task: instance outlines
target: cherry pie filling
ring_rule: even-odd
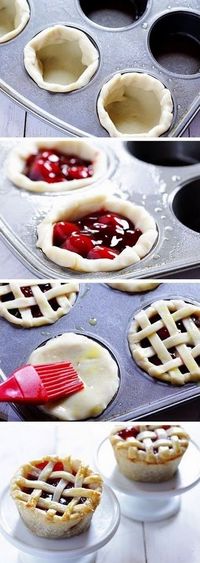
[[[81,158],[72,154],[65,154],[55,149],[41,148],[37,154],[32,154],[27,158],[23,174],[33,181],[44,181],[50,184],[52,183],[85,179],[93,176],[94,172],[94,167],[92,162]]]
[[[170,335],[167,327],[163,326],[162,328],[157,331],[157,333],[161,340],[163,341],[169,337]],[[156,353],[148,359],[153,364],[157,366],[161,365],[162,363]],[[176,324],[178,331],[183,333],[187,331],[182,320],[178,320]],[[170,354],[172,359],[174,359],[179,356],[177,349],[174,347],[167,350]],[[197,315],[192,315],[190,319],[194,322],[198,329],[200,329],[200,317]],[[151,347],[151,344],[148,338],[144,338],[140,343],[141,347],[144,348]],[[161,319],[160,314],[156,314],[149,319],[152,325],[153,324]],[[179,367],[179,371],[180,370],[182,374],[188,373],[188,369],[185,364]],[[195,360],[200,367],[200,356],[196,356]],[[141,330],[138,328],[138,332]]]
[[[85,258],[90,259],[99,259],[104,258],[112,260],[126,248],[134,246],[142,234],[141,230],[135,227],[133,223],[127,218],[117,213],[111,212],[102,208],[101,210],[87,215],[83,217],[75,222],[70,222],[64,221],[56,223],[53,230],[53,245],[66,250],[76,253]]]
[[[73,500],[73,497],[65,497],[60,496],[59,503],[66,506]],[[60,478],[49,478],[45,482],[55,487],[59,484]],[[64,466],[62,462],[56,462],[53,468],[53,472],[60,471],[64,471]],[[53,500],[53,493],[48,492],[43,490],[40,498],[46,499]],[[27,480],[36,481],[40,479],[40,476],[29,473],[26,477]],[[42,471],[49,462],[45,461],[34,466]],[[29,488],[27,487],[22,488],[22,492],[31,495],[34,489]],[[74,484],[70,482],[66,483],[64,490],[73,488]],[[86,500],[86,497],[80,497],[78,500],[78,504],[84,504]],[[39,507],[39,510],[47,511],[45,510],[47,509]],[[85,484],[84,487],[86,489],[89,487]],[[59,513],[59,508],[56,512]]]
[[[130,428],[125,428],[121,430],[118,432],[118,436],[124,440],[126,440],[129,438],[133,438],[137,439],[137,437],[142,431],[139,427],[135,426]],[[168,431],[166,430],[170,429],[170,425],[164,425],[163,424],[162,429]],[[156,435],[151,437],[151,441],[154,442],[158,439],[158,436]],[[157,448],[153,448],[153,453],[156,454],[158,453],[158,449]],[[169,439],[169,448],[171,442],[170,437],[165,437],[165,439]]]
[[[43,316],[42,312],[37,304],[35,304],[30,307],[33,318],[38,318]],[[22,286],[20,289],[25,297],[30,298],[28,297],[33,297],[33,293],[31,287],[29,286]],[[14,293],[10,292],[5,295],[0,297],[0,301],[3,302],[7,302],[15,299]],[[56,298],[54,298],[49,300],[50,305],[54,311],[58,311],[59,305]],[[48,283],[44,284],[38,284],[39,287],[43,293],[51,289],[51,285]],[[20,312],[19,309],[11,309],[9,310],[10,314],[11,314],[17,318],[21,319],[22,317]]]

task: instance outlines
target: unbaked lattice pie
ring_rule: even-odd
[[[131,351],[133,357],[139,366],[150,375],[156,378],[173,384],[180,385],[190,381],[200,381],[200,306],[189,303],[181,299],[175,299],[173,300],[162,300],[155,302],[145,309],[136,314],[131,324],[128,338]]]
[[[114,429],[110,436],[110,440],[120,472],[130,479],[137,481],[143,481],[154,482],[165,481],[173,477],[184,454],[188,446],[189,437],[182,427],[178,425],[166,425],[159,423],[157,424],[148,424],[126,425],[124,424],[119,427]]]
[[[53,323],[65,314],[69,312],[76,299],[76,295],[79,290],[79,285],[74,282],[64,283],[57,281],[52,281],[47,283],[43,282],[26,281],[13,281],[0,284],[0,315],[10,322],[25,328],[30,328],[49,324]]]
[[[62,458],[51,456],[47,456],[39,460],[31,461],[20,467],[11,482],[11,495],[17,506],[19,513],[27,527],[37,536],[53,538],[70,537],[86,531],[90,524],[94,512],[101,500],[102,480],[99,474],[94,473],[90,467],[85,465],[79,460],[70,457]]]

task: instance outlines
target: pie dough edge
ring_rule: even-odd
[[[106,173],[107,163],[107,159],[106,152],[102,149],[91,145],[84,140],[68,139],[61,139],[57,138],[53,139],[39,138],[25,141],[19,146],[14,147],[10,152],[7,159],[6,168],[7,176],[12,183],[19,188],[34,192],[56,192],[63,193],[63,192],[86,187],[100,180],[102,176]],[[38,149],[43,148],[53,148],[69,154],[70,150],[74,151],[75,156],[79,156],[92,161],[94,165],[94,172],[93,176],[85,179],[53,183],[51,184],[44,181],[33,181],[26,176],[23,172],[26,159],[32,154],[37,153]]]
[[[41,537],[57,538],[71,537],[86,531],[90,524],[93,515],[97,507],[101,501],[103,481],[100,475],[93,470],[90,466],[86,465],[82,461],[71,456],[65,458],[58,456],[43,456],[45,457],[35,460],[31,460],[31,462],[21,465],[12,478],[10,485],[10,494],[16,505],[20,515],[27,526],[35,534]],[[30,464],[41,463],[44,461],[52,461],[57,462],[61,461],[64,463],[70,464],[76,472],[81,465],[88,476],[95,476],[98,483],[97,488],[91,489],[94,493],[91,497],[89,506],[85,507],[78,513],[69,513],[67,518],[52,514],[48,519],[47,512],[38,510],[37,508],[32,508],[20,499],[21,488],[19,484],[21,479],[30,471]]]
[[[52,311],[53,316],[51,319],[46,316],[36,317],[32,317],[31,322],[29,322],[22,318],[18,318],[11,314],[3,304],[0,299],[0,316],[6,320],[10,323],[24,328],[33,328],[53,324],[63,316],[69,313],[73,305],[75,304],[77,296],[79,292],[79,284],[75,282],[70,282],[66,284],[72,286],[73,286],[70,292],[65,294],[67,298],[69,305],[69,309],[66,302],[65,307],[61,306],[56,311]],[[16,280],[14,283],[17,284]],[[19,286],[23,284],[19,284]]]
[[[70,198],[62,207],[50,212],[42,222],[37,227],[38,236],[37,247],[41,249],[47,257],[55,263],[75,270],[89,272],[120,270],[137,262],[149,253],[158,237],[158,232],[154,218],[141,206],[136,205],[127,200],[123,200],[114,196],[108,196],[109,192],[114,191],[112,182],[108,181],[104,183],[104,191],[94,194],[85,196],[84,201],[81,201],[81,209],[79,211],[80,199],[76,199]],[[52,245],[53,224],[60,221],[70,219],[76,220],[76,218],[86,215],[91,212],[100,210],[104,206],[109,211],[118,212],[132,220],[136,227],[141,228],[143,234],[141,236],[134,247],[129,247],[122,251],[117,257],[112,260],[107,259],[91,260],[82,257],[72,252],[57,247]]]
[[[79,28],[62,25],[54,25],[38,33],[36,37],[34,37],[25,45],[24,52],[24,65],[27,72],[38,86],[41,88],[51,92],[64,93],[70,92],[81,88],[87,85],[97,70],[99,65],[99,52],[98,50],[84,31],[77,29]],[[59,31],[65,41],[68,35],[71,39],[74,35],[74,40],[78,40],[82,47],[81,52],[82,53],[81,58],[82,61],[90,55],[91,61],[86,67],[86,68],[75,82],[65,85],[56,83],[44,82],[41,71],[40,71],[36,54],[37,50],[47,46],[49,37],[52,42],[52,36],[56,36]]]
[[[16,28],[0,37],[0,44],[7,42],[13,39],[23,31],[30,18],[30,8],[28,3],[27,0],[16,0],[16,5],[19,10],[19,13],[21,17],[21,20],[19,24]]]
[[[80,421],[90,418],[94,419],[102,414],[109,405],[119,391],[120,385],[119,368],[116,360],[111,354],[110,350],[99,341],[95,341],[93,337],[82,334],[78,334],[71,331],[53,337],[46,342],[44,346],[34,349],[28,359],[28,363],[34,364],[43,364],[43,353],[51,354],[61,346],[61,351],[64,344],[66,351],[69,346],[73,347],[74,341],[77,348],[79,344],[81,350],[86,347],[90,350],[91,343],[101,352],[100,357],[100,367],[102,362],[106,363],[106,373],[103,380],[103,374],[101,374],[101,384],[103,384],[103,392],[101,392],[101,405],[99,397],[95,396],[95,401],[91,409],[91,397],[89,392],[89,401],[88,405],[86,404],[87,398],[87,394],[84,389],[76,394],[74,404],[73,397],[70,397],[64,400],[67,404],[67,408],[62,406],[63,400],[59,400],[58,404],[49,403],[49,406],[41,407],[41,410],[51,417],[55,417],[59,420],[66,421]],[[79,400],[80,406],[77,413],[77,397]],[[96,393],[94,387],[96,382],[93,381],[94,394]],[[84,380],[84,376],[80,373],[80,377]],[[55,354],[60,354],[57,350]],[[106,376],[109,372],[109,378]],[[62,413],[64,408],[66,412]],[[98,413],[95,411],[98,407]],[[87,382],[86,389],[87,391]]]
[[[159,137],[170,128],[173,118],[173,112],[174,114],[172,97],[170,92],[162,83],[159,79],[155,78],[148,74],[130,73],[121,74],[117,72],[108,82],[104,84],[100,92],[97,104],[98,115],[101,124],[111,137],[126,137],[130,138],[147,137]],[[105,100],[114,89],[119,81],[119,87],[123,82],[123,76],[137,77],[140,76],[144,83],[144,90],[153,90],[157,95],[161,109],[161,114],[159,123],[146,133],[121,133],[114,124],[104,106]]]

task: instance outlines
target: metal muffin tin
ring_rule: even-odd
[[[15,326],[0,317],[1,345],[1,367],[3,371],[7,375],[21,365],[27,362],[30,353],[44,342],[65,332],[74,332],[94,338],[111,352],[119,367],[120,385],[119,390],[115,397],[102,415],[92,420],[127,420],[142,417],[182,403],[200,395],[200,387],[197,383],[189,384],[179,387],[157,381],[149,376],[139,368],[133,359],[130,352],[127,337],[131,321],[135,313],[141,309],[160,299],[182,298],[188,301],[199,302],[199,289],[197,284],[186,283],[170,284],[161,285],[153,291],[137,294],[130,294],[117,291],[103,284],[81,284],[80,291],[76,302],[69,313],[52,325],[29,329],[23,329]],[[38,408],[15,406],[20,418],[27,420],[35,420],[48,419]]]
[[[11,184],[6,177],[4,166],[4,162],[9,151],[13,145],[13,141],[4,141],[0,143],[0,169],[2,169],[0,184],[0,207],[1,211],[0,226],[0,233],[12,250],[36,276],[41,278],[80,279],[93,279],[97,281],[107,279],[147,278],[169,276],[173,272],[179,271],[200,265],[200,165],[199,161],[200,147],[200,141],[174,141],[138,142],[123,143],[117,140],[107,139],[95,143],[106,151],[108,162],[107,174],[117,186],[115,191],[118,196],[144,206],[154,216],[158,229],[158,241],[148,255],[137,264],[116,272],[108,272],[91,274],[76,272],[53,264],[36,246],[37,235],[36,228],[46,214],[56,202],[59,196],[61,203],[66,195],[33,194],[17,188]],[[92,185],[88,189],[101,189],[102,182]],[[149,162],[144,162],[138,158],[147,158]],[[161,164],[149,164],[156,161]]]
[[[200,108],[200,63],[198,59],[199,39],[198,35],[199,23],[195,18],[200,18],[199,0],[174,0],[170,6],[168,0],[126,0],[117,2],[94,0],[69,0],[43,1],[29,0],[31,12],[30,20],[25,28],[15,39],[0,46],[0,89],[25,108],[63,131],[80,136],[108,136],[99,121],[96,108],[98,96],[103,85],[117,72],[133,71],[146,72],[160,80],[171,92],[174,103],[174,120],[166,136],[178,136],[184,131]],[[82,29],[98,47],[100,55],[100,62],[98,70],[88,85],[77,91],[64,94],[53,94],[39,88],[26,72],[23,62],[23,51],[26,44],[43,29],[59,23]],[[185,51],[184,55],[176,54],[175,38],[185,34],[184,47]],[[137,12],[138,6],[144,6],[144,13],[134,21],[134,16]],[[166,36],[163,35],[162,24],[158,20],[166,14],[164,25]],[[169,46],[168,52],[163,52],[164,44]],[[104,26],[111,25],[116,21],[117,28]],[[87,13],[92,11],[93,15],[87,17]],[[103,10],[99,11],[99,6],[103,6]],[[188,43],[193,37],[193,43]],[[121,8],[118,12],[117,5]],[[173,38],[170,34],[174,31]]]

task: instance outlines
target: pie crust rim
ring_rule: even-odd
[[[114,191],[112,182],[108,181],[104,183],[104,189],[100,192],[93,194],[85,194],[84,201],[70,197],[62,205],[62,207],[58,207],[46,215],[45,219],[38,225],[37,230],[38,236],[37,245],[51,261],[61,266],[75,270],[86,272],[109,271],[119,270],[125,268],[138,262],[149,253],[158,237],[158,232],[154,218],[141,206],[136,205],[128,200],[123,200],[115,196],[108,195]],[[98,211],[102,208],[119,213],[132,220],[136,228],[141,228],[142,234],[134,247],[128,247],[124,250],[112,260],[108,259],[87,259],[73,252],[54,246],[53,245],[53,225],[57,222],[70,219],[75,220],[86,215],[91,212]]]
[[[96,147],[93,148],[87,141],[74,139],[61,139],[57,138],[53,139],[40,138],[36,139],[32,138],[21,143],[19,147],[17,146],[10,151],[7,161],[7,175],[10,181],[16,186],[25,190],[41,193],[44,192],[60,193],[86,187],[100,180],[102,176],[106,173],[107,163],[107,157],[103,149]],[[94,174],[90,177],[83,179],[68,180],[60,182],[49,183],[43,180],[38,181],[34,181],[27,177],[23,172],[26,160],[31,154],[37,154],[37,152],[40,148],[57,149],[61,152],[68,154],[70,153],[89,160],[93,163],[94,169]]]

